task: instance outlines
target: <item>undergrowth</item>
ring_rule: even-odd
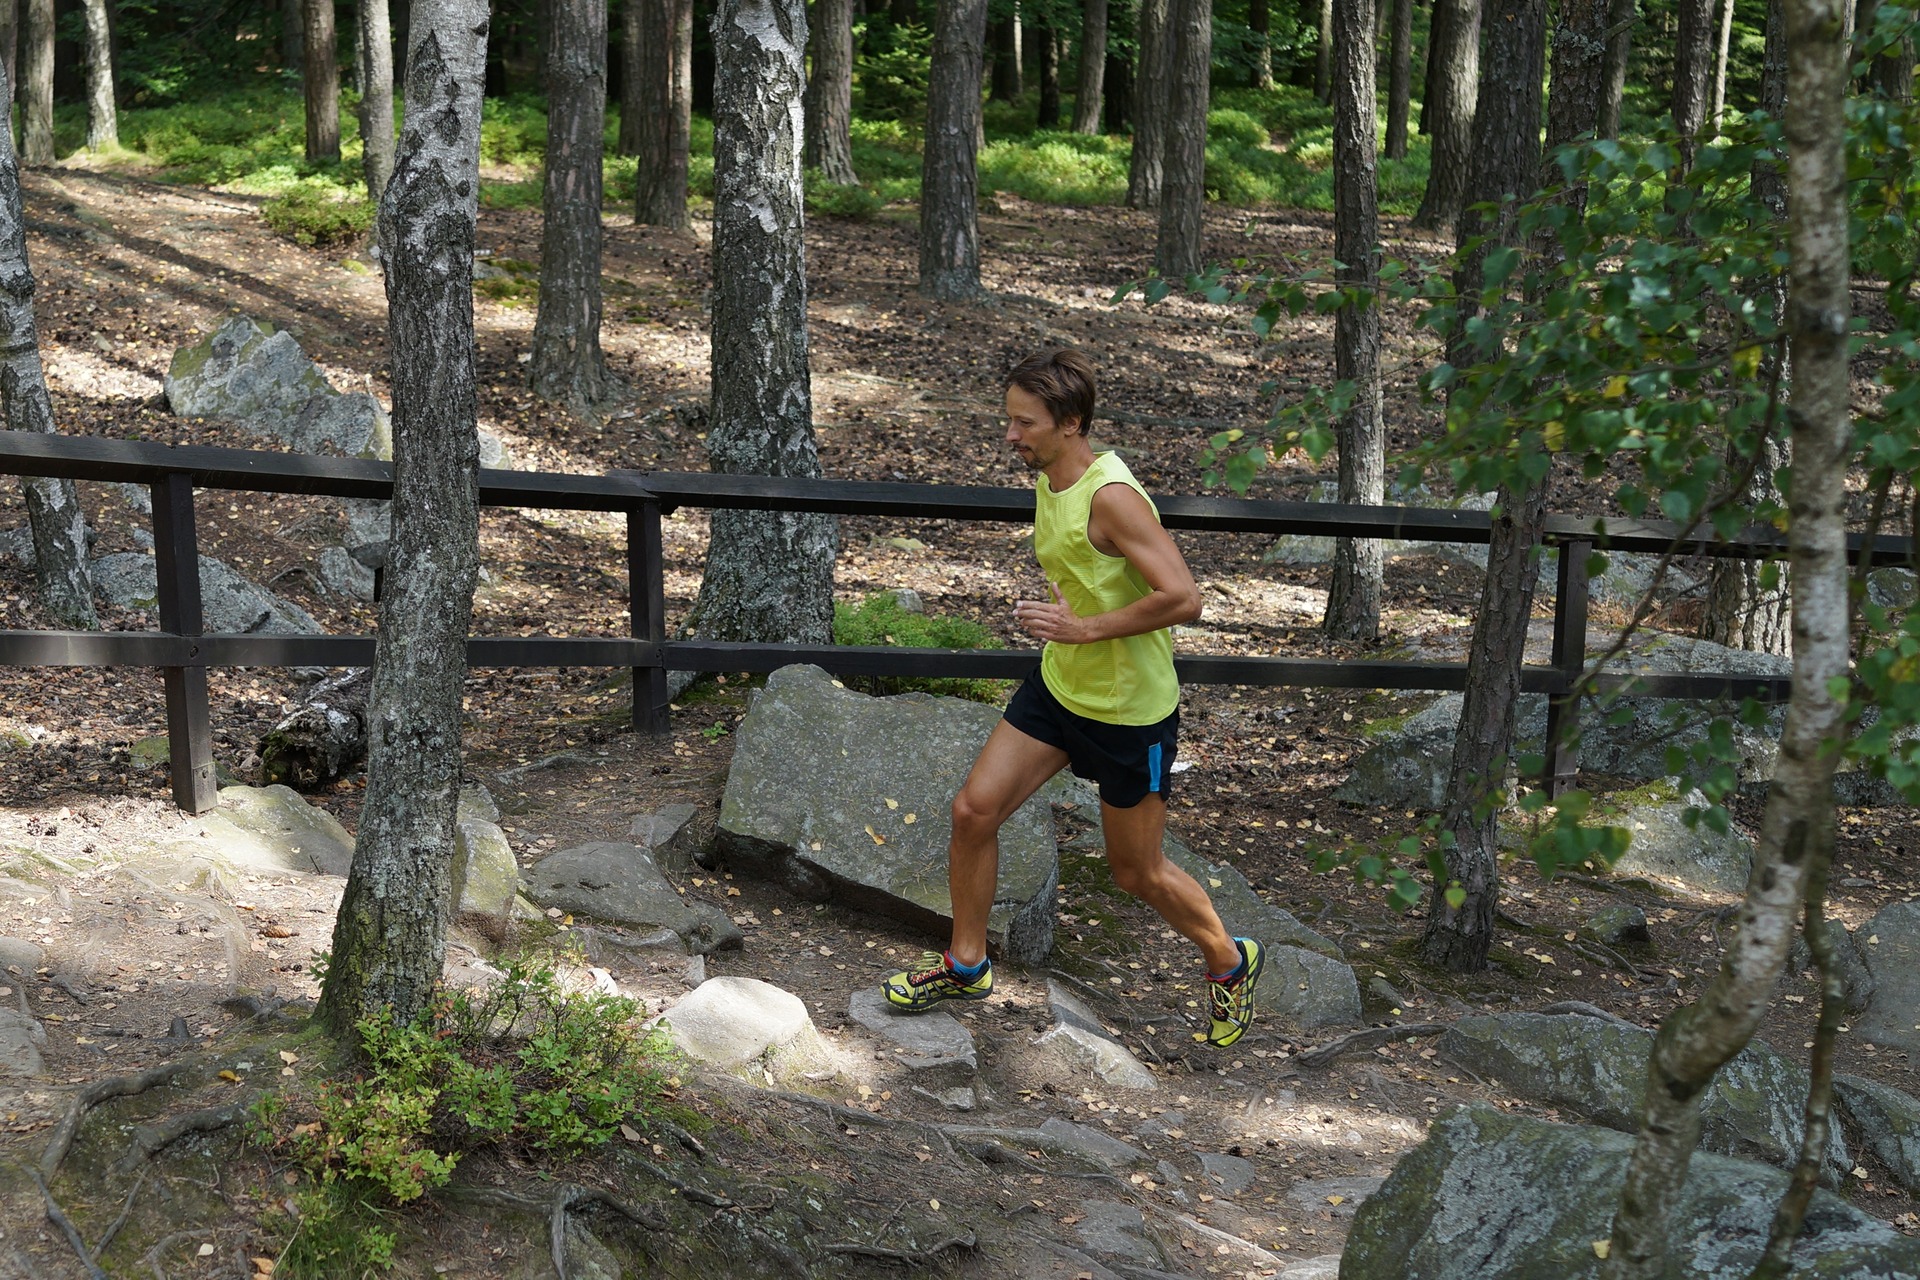
[[[889,592],[868,597],[858,607],[836,602],[834,609],[834,640],[841,645],[895,645],[903,647],[958,649],[1003,649],[1001,641],[983,626],[965,618],[910,612],[902,608],[897,596]],[[871,692],[881,694],[918,691],[985,702],[998,702],[1008,682],[990,679],[867,677],[857,680]]]

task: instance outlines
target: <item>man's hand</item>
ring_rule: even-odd
[[[1052,582],[1048,582],[1050,602],[1017,600],[1014,610],[1016,624],[1041,641],[1069,644],[1088,643],[1098,638],[1085,620],[1076,616]]]

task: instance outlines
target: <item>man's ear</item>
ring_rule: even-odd
[[[1061,421],[1060,425],[1064,434],[1086,434],[1081,416],[1073,415]]]

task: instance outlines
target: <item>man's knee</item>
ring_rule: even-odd
[[[1126,893],[1139,898],[1150,900],[1156,897],[1167,866],[1164,856],[1151,859],[1114,863],[1111,869],[1116,886]]]
[[[997,829],[1001,821],[997,806],[993,805],[989,799],[976,794],[965,787],[954,798],[951,808],[951,829],[957,834],[981,835],[989,834]]]

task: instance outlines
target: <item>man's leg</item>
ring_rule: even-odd
[[[1241,964],[1240,952],[1201,886],[1187,873],[1164,856],[1162,841],[1166,820],[1165,798],[1151,793],[1131,808],[1120,808],[1101,802],[1103,832],[1108,860],[1117,886],[1152,906],[1169,925],[1201,948],[1210,974],[1228,974]]]
[[[964,965],[976,965],[986,957],[988,919],[997,880],[999,827],[1030,797],[1068,763],[1067,752],[1033,738],[1002,719],[991,732],[953,804],[949,852],[953,929],[950,950],[954,959]]]

